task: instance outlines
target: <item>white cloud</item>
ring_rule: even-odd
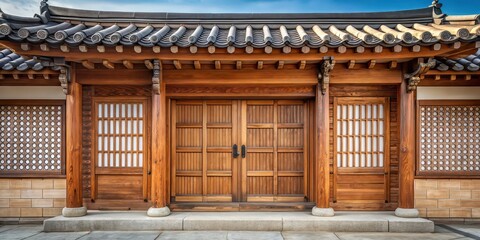
[[[40,1],[36,0],[0,0],[0,8],[1,8],[3,12],[11,14],[30,17],[39,12]]]

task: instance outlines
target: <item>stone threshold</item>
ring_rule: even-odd
[[[82,217],[68,218],[61,216],[55,217],[44,221],[44,232],[107,231],[318,231],[341,232],[398,232],[429,233],[434,231],[434,225],[432,221],[420,218],[400,218],[395,216],[393,212],[336,212],[334,217],[317,217],[308,212],[174,212],[166,217],[148,217],[144,211],[89,211],[87,215]]]
[[[6,218],[0,217],[0,225],[8,225],[27,224],[41,224],[48,218],[40,217],[25,218],[23,217],[8,217]]]

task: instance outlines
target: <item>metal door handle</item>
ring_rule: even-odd
[[[239,155],[238,148],[237,144],[233,144],[232,149],[232,156],[233,158],[237,158]]]
[[[242,145],[241,150],[242,158],[245,158],[246,156],[246,146],[244,145]]]

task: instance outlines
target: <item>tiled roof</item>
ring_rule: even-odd
[[[335,47],[342,45],[349,47],[362,46],[371,47],[379,45],[387,46],[402,45],[408,46],[417,45],[432,45],[439,42],[448,43],[459,41],[477,41],[480,37],[480,19],[478,15],[460,16],[445,16],[437,6],[422,9],[392,12],[370,13],[343,13],[281,14],[222,14],[114,12],[81,10],[50,6],[43,1],[41,7],[41,14],[30,18],[20,17],[2,13],[0,20],[0,38],[18,42],[47,43],[54,45],[66,44],[72,46],[83,44],[90,45],[139,45],[147,47],[158,46],[167,47],[175,45],[181,47],[195,46],[200,47],[207,47],[211,45],[222,48],[230,46],[241,48],[248,46],[259,48],[268,46],[279,48],[284,46],[299,47],[307,46],[317,48],[322,46]]]
[[[479,71],[480,69],[480,49],[478,49],[478,51],[474,54],[468,56],[464,58],[454,59],[441,58],[437,59],[436,69],[440,71],[454,70],[455,71]]]
[[[0,69],[9,71],[12,70],[24,71],[29,70],[41,71],[44,67],[41,62],[41,61],[35,58],[31,59],[28,59],[15,53],[8,49],[4,49],[0,50]]]

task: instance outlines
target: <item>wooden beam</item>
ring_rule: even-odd
[[[242,61],[236,61],[236,68],[237,70],[241,70],[242,68]]]
[[[194,60],[194,67],[196,70],[200,70],[201,69],[201,65],[200,61],[196,60],[195,62]]]
[[[298,69],[302,70],[305,69],[306,65],[306,61],[305,60],[301,60],[303,61],[300,61],[298,65]]]
[[[166,206],[167,200],[167,146],[167,109],[166,86],[162,76],[162,71],[160,71],[160,94],[152,94],[152,135],[151,170],[152,173],[151,178],[151,201],[154,208],[162,208]]]
[[[315,153],[314,164],[316,171],[316,205],[317,208],[329,208],[330,194],[330,178],[329,153],[330,149],[329,128],[329,91],[328,87],[323,95],[322,93],[320,83],[317,87],[315,103],[315,132]]]
[[[221,62],[217,60],[215,62],[215,69],[217,70],[221,70]]]
[[[415,134],[415,106],[416,100],[414,91],[409,92],[407,88],[408,83],[404,79],[400,86],[400,146],[399,186],[399,208],[405,208],[410,209],[414,208],[414,186],[415,164],[415,141],[416,143]]]
[[[281,61],[281,60],[277,62],[277,66],[276,67],[278,70],[283,69],[284,65],[284,61]]]
[[[391,61],[389,64],[389,69],[396,69],[398,64],[397,61]]]
[[[402,80],[402,73],[399,68],[395,69],[380,68],[372,69],[365,68],[355,69],[349,69],[346,67],[344,67],[339,64],[331,73],[330,84],[353,84],[358,83],[359,79],[362,79],[362,83],[369,84],[400,84]]]
[[[355,60],[350,60],[348,64],[348,69],[353,69],[355,65]]]
[[[113,69],[115,68],[114,63],[111,62],[107,60],[103,60],[102,63],[105,67],[109,69]]]
[[[87,60],[83,60],[85,61],[82,61],[82,66],[86,68],[92,70],[90,69],[95,69],[95,65],[94,63]]]
[[[124,59],[123,64],[127,69],[133,69],[134,67],[134,66],[131,61],[125,60]]]
[[[66,208],[78,208],[83,206],[83,199],[82,195],[83,191],[82,186],[82,126],[82,101],[82,86],[76,82],[75,73],[71,73],[72,78],[69,86],[70,90],[68,95],[66,97],[66,119],[65,123],[66,131],[65,145],[66,159],[65,167],[66,171]]]
[[[178,60],[174,60],[173,63],[175,67],[175,69],[180,70],[182,69],[182,65],[180,61]]]
[[[153,63],[149,60],[145,60],[144,63],[147,69],[152,70],[153,68]]]
[[[373,69],[375,67],[376,61],[377,60],[370,60],[368,63],[368,67],[369,69]]]
[[[258,61],[257,64],[257,68],[258,70],[262,70],[263,68],[263,61]]]

